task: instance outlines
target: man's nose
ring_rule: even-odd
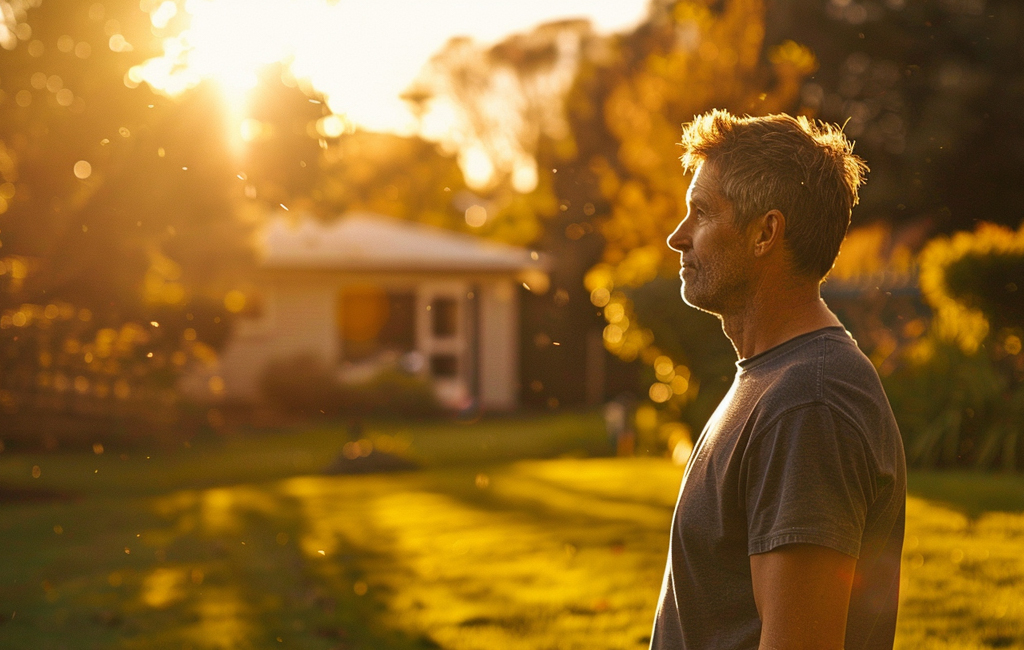
[[[686,228],[686,220],[680,222],[672,234],[668,237],[667,242],[668,247],[673,250],[681,253],[689,249],[691,245],[689,235]]]

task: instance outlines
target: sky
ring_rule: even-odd
[[[647,0],[364,0],[286,0],[186,0],[183,8],[170,0],[143,0],[143,7],[149,11],[155,32],[164,40],[164,55],[133,69],[132,78],[170,94],[177,94],[206,78],[218,80],[241,113],[260,66],[277,61],[288,61],[295,77],[308,79],[327,99],[328,107],[352,124],[369,130],[409,132],[415,122],[399,97],[429,58],[454,36],[469,36],[486,44],[549,21],[571,18],[588,18],[599,32],[622,31],[639,23],[647,10]]]

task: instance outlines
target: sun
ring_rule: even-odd
[[[260,69],[271,64],[293,60],[296,54],[293,30],[298,24],[318,25],[316,12],[328,9],[326,4],[311,1],[283,3],[272,0],[187,0],[180,12],[178,4],[170,0],[144,0],[142,7],[148,9],[155,33],[162,36],[163,54],[129,70],[131,81],[148,83],[154,90],[170,95],[178,95],[207,79],[213,80],[221,89],[230,108],[241,115],[252,91],[256,86]],[[186,26],[171,34],[174,18]]]
[[[146,83],[159,93],[176,96],[208,79],[219,85],[233,118],[241,126],[261,69],[275,63],[283,65],[287,73],[299,81],[300,88],[325,100],[335,118],[330,124],[334,136],[337,124],[357,125],[376,130],[411,132],[415,117],[396,99],[427,57],[430,50],[391,48],[388,57],[375,56],[385,27],[381,16],[363,15],[349,3],[314,0],[186,0],[182,5],[171,0],[143,0],[142,7],[149,13],[154,32],[161,39],[163,54],[132,68],[128,75],[131,83]]]
[[[225,100],[227,125],[235,147],[242,147],[261,130],[250,111],[261,70],[280,63],[283,75],[311,97],[323,102],[330,112],[316,124],[322,138],[333,138],[354,129],[421,136],[439,143],[458,131],[457,112],[436,105],[426,116],[416,114],[400,98],[430,59],[455,34],[491,41],[565,15],[586,16],[605,30],[636,22],[648,0],[520,0],[515,3],[487,3],[480,0],[188,0],[140,0],[140,8],[148,14],[162,54],[129,69],[125,83],[132,86],[144,83],[157,92],[175,97],[209,80],[219,87]],[[472,186],[485,186],[495,171],[486,153],[466,146],[458,158]],[[516,188],[523,192],[536,186],[536,168],[530,164],[520,164],[512,177]]]

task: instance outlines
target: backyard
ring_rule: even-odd
[[[381,423],[366,426],[362,446],[348,447],[350,457],[374,449],[416,460],[416,471],[334,476],[324,472],[345,448],[345,427],[319,426],[199,437],[187,445],[42,454],[0,454],[0,639],[4,648],[494,648],[645,648],[665,559],[669,519],[683,469],[662,458],[610,458],[601,419],[595,414],[568,414],[418,425]],[[897,648],[1024,648],[1024,477],[1012,474],[912,473]]]

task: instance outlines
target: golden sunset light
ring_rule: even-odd
[[[131,69],[129,81],[144,82],[167,95],[178,95],[206,78],[217,81],[234,109],[242,108],[261,68],[271,63],[283,63],[296,84],[324,97],[331,112],[341,119],[327,123],[334,136],[340,129],[358,127],[371,130],[410,133],[418,127],[414,117],[400,97],[429,58],[451,37],[468,36],[486,43],[546,21],[570,18],[586,18],[601,32],[629,28],[643,17],[648,3],[644,0],[585,2],[578,0],[532,0],[514,3],[450,0],[446,2],[418,2],[414,0],[391,0],[375,2],[300,0],[284,3],[274,0],[188,0],[181,4],[168,0],[142,0],[141,7],[149,13],[154,32],[162,41],[163,54]]]
[[[0,549],[0,650],[72,648],[475,650],[831,647],[944,650],[1024,647],[1024,170],[1024,2],[1020,0],[0,0]]]

